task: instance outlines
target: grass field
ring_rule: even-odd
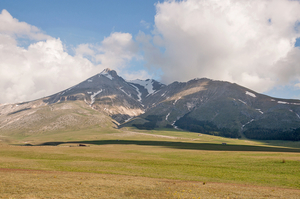
[[[156,131],[137,131],[133,129],[109,129],[103,130],[89,129],[84,131],[64,132],[37,135],[29,137],[3,137],[0,147],[0,192],[2,198],[157,198],[300,198],[300,142],[269,141],[261,142],[250,140],[239,140],[179,131],[162,130]],[[89,147],[78,147],[78,144],[84,144]]]

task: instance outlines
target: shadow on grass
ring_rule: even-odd
[[[170,148],[181,149],[199,150],[222,151],[245,151],[278,152],[291,152],[300,153],[300,149],[287,148],[275,147],[253,146],[245,145],[228,145],[208,143],[196,143],[180,142],[160,141],[156,141],[124,140],[94,140],[90,141],[85,141],[63,142],[46,142],[39,145],[37,146],[57,146],[61,144],[81,144],[104,145],[110,145],[114,144],[125,145],[130,145],[153,146],[158,146]]]

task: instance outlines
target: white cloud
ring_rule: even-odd
[[[300,83],[298,83],[293,86],[297,89],[300,89]]]
[[[75,50],[77,56],[82,57],[86,57],[94,63],[100,65],[104,68],[110,68],[115,70],[125,78],[142,77],[152,77],[144,70],[135,71],[131,74],[128,73],[128,68],[130,68],[130,61],[135,60],[141,60],[143,59],[141,55],[139,55],[139,47],[137,43],[133,40],[132,35],[128,33],[114,32],[110,36],[105,38],[99,45],[91,44],[82,44],[78,46]]]
[[[93,57],[95,54],[94,50],[90,49],[93,47],[91,44],[81,44],[79,45],[75,48],[75,52],[77,56],[83,57],[85,56],[89,56]]]
[[[139,70],[137,71],[130,72],[126,71],[122,72],[122,77],[127,80],[134,80],[139,79],[143,80],[150,79],[154,76],[152,75],[150,75],[148,71],[144,70]]]
[[[32,44],[27,49],[17,46],[14,39],[6,35],[5,36],[1,35],[0,38],[0,88],[1,92],[0,99],[0,103],[9,102],[18,102],[31,100],[46,96],[67,88],[96,73],[96,68],[91,62],[83,58],[71,56],[63,50],[63,45],[59,39],[50,39]],[[11,41],[11,42],[2,43],[3,37]]]
[[[129,61],[134,58],[139,59],[139,56],[137,55],[139,48],[138,50],[138,46],[132,39],[132,35],[128,33],[122,33],[116,32],[114,33],[113,33],[102,41],[101,46],[97,46],[95,47],[98,51],[98,55],[97,53],[95,57],[97,62],[99,62],[105,67],[110,67],[116,69],[116,70],[124,68],[128,62]]]
[[[139,49],[137,43],[132,40],[132,35],[128,33],[114,32],[108,37],[104,38],[100,45],[88,44],[82,44],[78,46],[75,50],[77,56],[84,57],[88,57],[95,63],[101,64],[103,67],[117,69],[115,70],[120,70],[127,66],[128,62],[133,59],[142,59],[138,54]]]
[[[294,81],[300,81],[300,48],[296,48],[298,47],[291,49],[286,56],[274,64],[274,69],[276,73],[280,75],[280,83],[286,83]]]
[[[150,23],[147,22],[143,20],[141,20],[140,23],[144,28],[149,29],[150,27]]]
[[[138,58],[137,53],[138,47],[132,39],[131,35],[127,33],[113,33],[102,41],[101,45],[81,44],[75,49],[76,55],[72,56],[66,52],[60,39],[56,39],[42,33],[39,29],[24,22],[20,22],[14,18],[4,9],[0,15],[0,88],[1,92],[0,99],[0,103],[9,103],[27,101],[36,99],[50,95],[72,86],[102,71],[103,69],[108,67],[112,69],[123,70],[131,59]],[[28,48],[20,47],[17,41],[20,37],[31,40],[31,44]]]
[[[300,21],[300,5],[299,1],[280,0],[216,0],[212,1],[196,0],[188,0],[184,1],[168,1],[156,4],[157,12],[155,19],[155,28],[152,40],[146,35],[140,32],[139,39],[144,44],[145,58],[149,66],[161,67],[164,73],[163,80],[168,83],[175,80],[184,81],[197,77],[205,77],[236,82],[260,92],[266,91],[274,86],[278,83],[293,77],[300,77],[299,66],[296,61],[298,56],[294,46],[296,38],[300,37],[300,33],[295,30],[295,24]],[[288,69],[290,72],[282,72]]]
[[[30,25],[24,22],[19,22],[17,19],[13,18],[7,10],[3,9],[0,15],[0,33],[4,34],[8,34],[12,36],[19,37],[26,37],[30,39],[37,40],[39,40],[50,39],[51,37],[42,33],[37,27]]]

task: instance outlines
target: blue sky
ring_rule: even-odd
[[[53,0],[49,1],[29,0],[1,0],[0,5],[1,9],[6,9],[15,18],[19,20],[35,26],[53,37],[59,38],[68,45],[78,45],[84,43],[97,43],[102,41],[104,37],[108,37],[113,32],[127,32],[134,35],[138,34],[139,30],[148,31],[146,27],[141,22],[142,20],[149,24],[149,30],[154,24],[155,8],[154,4],[158,2],[157,0],[149,0],[145,1],[135,0],[128,0],[124,1],[120,0],[89,0],[85,1],[79,0]]]
[[[93,0],[80,1],[76,0],[53,0],[49,1],[31,0],[0,0],[0,45],[4,46],[0,51],[0,89],[7,94],[0,96],[0,103],[5,103],[31,100],[58,92],[75,84],[101,71],[107,67],[114,69],[122,76],[128,79],[143,78],[154,78],[166,84],[176,81],[187,81],[193,78],[207,77],[213,79],[234,82],[258,92],[281,98],[289,98],[300,99],[300,24],[300,2],[285,0],[280,1],[256,0],[243,2],[232,0],[220,0],[205,2],[201,0],[172,1],[142,0]]]

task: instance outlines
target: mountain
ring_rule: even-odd
[[[105,70],[98,74],[70,88],[46,98],[43,101],[48,104],[52,104],[67,101],[74,101],[78,100],[83,101],[93,109],[103,112],[119,123],[123,122],[127,119],[144,113],[144,108],[140,101],[140,93],[134,86],[127,82],[114,71],[109,69],[105,69]]]
[[[175,82],[163,88],[151,96],[148,100],[153,102],[153,106],[139,117],[149,121],[143,122],[137,121],[135,125],[133,121],[131,125],[141,128],[151,128],[152,126],[169,127],[171,126],[197,132],[208,133],[230,137],[239,137],[245,134],[251,138],[262,139],[290,137],[282,134],[293,133],[293,130],[300,127],[300,100],[295,100],[279,99],[260,94],[256,92],[241,86],[227,82],[210,80],[202,77],[202,79],[194,79],[187,82]],[[263,132],[267,136],[262,136]]]
[[[16,104],[0,105],[0,134],[14,133],[25,134],[56,131],[71,129],[89,128],[93,126],[113,126],[117,127],[132,126],[142,129],[165,128],[180,128],[195,132],[205,133],[229,137],[239,137],[244,136],[255,139],[280,139],[297,140],[299,136],[297,132],[300,127],[300,100],[280,99],[269,97],[233,83],[213,80],[205,78],[191,80],[187,82],[176,82],[166,85],[151,79],[126,81],[113,70],[106,69],[100,73],[70,88],[50,96],[30,102]]]

